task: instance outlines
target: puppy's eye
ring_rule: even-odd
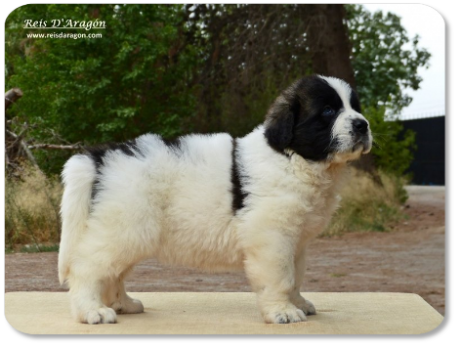
[[[322,116],[327,117],[331,117],[335,115],[335,110],[328,106],[326,107],[325,107],[322,113]]]

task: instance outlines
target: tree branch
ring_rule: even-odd
[[[23,92],[18,88],[14,88],[12,89],[11,89],[5,93],[5,110],[6,110],[17,100],[23,96]]]
[[[5,129],[6,133],[13,137],[15,139],[10,145],[6,144],[7,149],[8,148],[13,148],[15,147],[17,143],[21,141],[24,133],[28,130],[28,125],[26,124],[25,126],[18,135],[12,132],[11,130]]]
[[[42,174],[44,174],[43,173],[38,165],[37,161],[28,147],[28,145],[22,140],[20,136],[11,131],[6,129],[6,132],[14,138],[15,138],[15,143],[18,142],[20,146],[26,155],[26,156],[35,168]]]
[[[70,145],[66,145],[46,144],[40,144],[28,145],[28,149],[49,149],[68,150],[77,150],[82,148],[81,144],[79,143],[75,143],[77,144]]]

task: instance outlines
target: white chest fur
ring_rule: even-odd
[[[338,200],[338,191],[342,183],[345,171],[345,164],[307,161],[296,154],[290,153],[286,155],[277,153],[267,145],[263,135],[263,128],[260,127],[240,141],[239,155],[243,164],[244,184],[245,189],[250,193],[245,201],[245,207],[240,214],[242,221],[241,230],[243,245],[251,238],[246,236],[253,234],[269,235],[271,230],[282,230],[284,234],[290,234],[298,243],[316,236],[324,230],[337,206]]]

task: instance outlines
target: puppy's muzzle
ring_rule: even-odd
[[[355,134],[363,135],[367,135],[368,133],[368,122],[362,119],[354,119],[352,122],[352,127]]]
[[[366,120],[359,118],[352,120],[352,126],[354,137],[355,144],[353,147],[353,152],[361,148],[364,155],[370,152],[372,145],[372,137],[370,134],[369,124]]]

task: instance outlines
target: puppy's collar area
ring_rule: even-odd
[[[292,155],[295,153],[292,149],[286,148],[282,153],[283,155],[289,159],[291,159]]]

